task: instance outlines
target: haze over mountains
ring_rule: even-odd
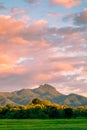
[[[67,105],[72,107],[83,106],[87,106],[87,97],[84,97],[80,95],[74,94],[65,95],[57,91],[53,86],[46,84],[42,85],[40,85],[40,87],[33,89],[22,89],[18,91],[10,92],[0,92],[0,105],[12,104],[13,105],[27,105],[33,100],[31,99],[37,98],[41,99],[45,99],[49,100],[53,103],[57,103],[61,105]]]

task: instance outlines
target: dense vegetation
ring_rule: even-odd
[[[7,119],[5,118],[10,119],[47,119],[68,118],[86,117],[87,117],[87,107],[83,107],[71,108],[66,106],[62,106],[57,104],[52,104],[50,101],[46,100],[42,100],[35,98],[37,99],[33,99],[31,103],[29,105],[25,106],[13,106],[9,105],[3,106],[0,107],[0,118],[3,119]]]

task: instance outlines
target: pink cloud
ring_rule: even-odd
[[[12,8],[10,11],[11,13],[16,15],[19,14],[26,14],[26,10],[17,8]]]
[[[70,8],[74,6],[80,5],[81,1],[80,3],[80,0],[51,0],[50,3],[52,5],[61,5],[67,8]]]
[[[41,20],[34,22],[30,23],[28,27],[26,29],[26,26],[23,30],[23,31],[20,32],[20,36],[29,41],[35,42],[35,43],[39,41],[44,41],[44,35],[46,35],[48,23],[47,21],[42,19],[43,20]]]
[[[15,7],[16,8],[11,8],[11,11],[10,9],[9,13],[12,18],[19,19],[21,20],[24,16],[26,21],[28,19],[30,18],[27,16],[27,11],[23,9]]]
[[[39,21],[32,23],[29,27],[29,31],[34,34],[42,33],[46,26],[47,26],[48,22],[44,20],[39,20]]]
[[[85,65],[86,67],[86,63],[82,63],[86,55],[86,47],[84,52],[80,45],[84,45],[83,44],[85,39],[86,42],[86,38],[87,30],[79,28],[69,27],[62,28],[54,27],[49,26],[48,22],[47,21],[43,19],[30,23],[26,24],[27,23],[21,20],[20,21],[16,19],[9,16],[5,16],[1,15],[0,18],[0,33],[2,37],[1,36],[0,43],[0,82],[1,86],[8,87],[10,91],[17,88],[29,87],[33,87],[39,84],[47,83],[56,84],[60,85],[60,90],[61,88],[61,84],[62,82],[62,86],[70,86],[70,82],[73,87],[76,83],[76,81],[73,85],[72,80],[75,80],[76,76],[74,73],[74,70],[77,75],[78,69],[79,67],[83,65],[83,69]],[[64,72],[63,75],[60,73]],[[84,75],[85,72],[81,74]],[[80,44],[75,44],[75,43],[79,43]],[[80,40],[83,38],[84,40]],[[13,88],[10,87],[12,86]]]

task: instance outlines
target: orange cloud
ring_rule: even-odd
[[[64,71],[73,70],[73,66],[71,64],[67,63],[58,63],[58,66],[60,70],[66,70]]]
[[[10,44],[11,42],[15,44],[15,43],[18,44],[29,44],[30,42],[26,40],[21,37],[19,37],[15,36],[15,37],[10,38],[9,42],[10,40]]]
[[[82,73],[83,75],[87,75],[87,67],[85,68],[84,69]]]
[[[50,74],[40,74],[36,76],[36,83],[39,79],[39,81],[43,81],[44,82],[51,79],[52,77],[52,75]]]
[[[26,70],[25,68],[20,66],[21,67],[18,67],[14,64],[9,64],[11,63],[7,64],[0,64],[0,73],[3,77],[4,74],[4,76],[13,74],[20,75],[18,74],[23,74],[27,71]]]
[[[73,65],[68,62],[57,62],[59,61],[50,63],[51,64],[49,68],[51,69],[49,70],[53,70],[55,72],[59,72],[60,73],[62,71],[73,71],[74,69]]]
[[[9,16],[0,15],[0,35],[3,36],[7,35],[10,36],[17,34],[19,30],[20,31],[24,26],[24,22],[22,21],[17,20],[17,21],[14,19],[13,19]]]
[[[16,59],[15,55],[14,57],[12,56],[10,56],[3,54],[1,54],[0,59],[0,73],[8,72],[10,70],[11,71],[14,66],[14,63]]]
[[[80,0],[52,0],[50,1],[51,5],[61,5],[65,7],[70,8],[74,6],[76,6],[80,4]]]
[[[10,57],[4,54],[5,55],[1,55],[0,58],[0,64],[7,64],[12,63],[12,61]]]

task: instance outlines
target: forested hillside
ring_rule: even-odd
[[[34,99],[33,99],[31,103],[29,105],[25,106],[17,106],[7,105],[2,107],[1,105],[0,110],[0,118],[3,119],[7,119],[5,118],[10,119],[44,119],[59,118],[79,118],[83,117],[87,118],[87,107],[82,107],[72,108],[67,106],[56,104],[51,103],[49,100],[41,100],[37,98],[36,98]]]

